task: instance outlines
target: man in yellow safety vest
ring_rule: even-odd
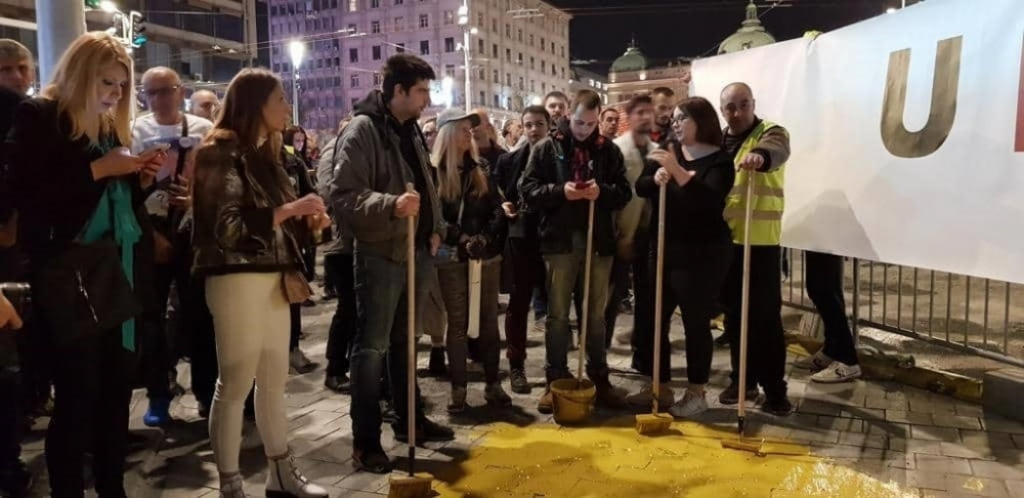
[[[743,267],[743,249],[745,229],[745,211],[748,202],[752,203],[749,324],[746,399],[756,399],[759,384],[767,397],[761,409],[775,415],[788,415],[794,410],[787,397],[787,385],[784,379],[786,353],[781,316],[781,250],[780,241],[784,200],[784,169],[790,154],[789,134],[783,127],[758,118],[755,113],[755,100],[751,89],[746,83],[734,83],[725,87],[721,94],[721,112],[729,124],[725,131],[723,149],[732,154],[738,171],[733,189],[728,197],[724,215],[732,231],[735,252],[728,278],[723,290],[723,303],[726,308],[726,334],[729,338],[732,364],[731,383],[719,398],[723,405],[737,404],[739,396],[738,380]],[[747,200],[747,181],[753,181],[753,195]]]

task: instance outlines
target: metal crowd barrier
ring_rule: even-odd
[[[844,284],[848,315],[853,320],[855,336],[859,327],[870,327],[1024,368],[1024,286],[987,279],[852,258],[846,258]],[[804,251],[786,248],[789,271],[783,282],[783,298],[785,306],[813,312],[814,308],[804,286]]]

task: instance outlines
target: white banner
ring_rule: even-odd
[[[720,90],[730,82],[743,81],[753,87],[758,116],[784,125],[791,133],[792,157],[787,166],[783,245],[1007,281],[1024,283],[1024,107],[1024,0],[932,0],[810,39],[804,38],[694,62],[691,92],[718,104]]]

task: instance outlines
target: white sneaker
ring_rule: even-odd
[[[653,387],[649,385],[642,388],[639,392],[626,396],[626,400],[629,405],[640,408],[648,408],[652,405],[653,399]],[[659,388],[659,407],[664,408],[672,405],[674,401],[674,394],[671,388],[662,384]]]
[[[820,350],[813,355],[801,358],[793,362],[794,367],[799,369],[810,370],[813,372],[817,372],[828,368],[834,361]]]
[[[708,411],[709,407],[706,398],[706,394],[699,397],[693,394],[690,390],[686,390],[681,400],[670,407],[668,411],[673,417],[680,418],[691,418]]]
[[[840,362],[834,361],[826,368],[812,375],[811,381],[821,383],[839,383],[848,382],[862,377],[862,371],[859,365],[850,366]]]

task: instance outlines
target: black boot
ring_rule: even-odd
[[[627,393],[624,389],[613,386],[610,381],[608,368],[603,369],[595,370],[588,369],[587,376],[594,382],[596,389],[596,395],[595,404],[600,407],[616,409],[628,407],[626,399]]]

